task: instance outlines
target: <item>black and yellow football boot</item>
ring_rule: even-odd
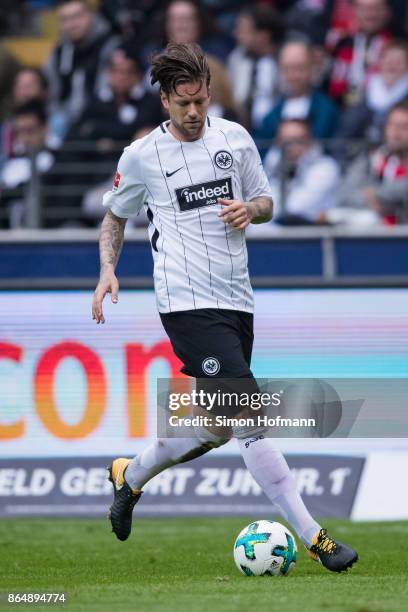
[[[113,503],[110,507],[108,517],[112,526],[112,530],[120,541],[125,541],[131,533],[133,508],[142,495],[142,491],[130,488],[124,477],[124,473],[131,460],[124,458],[119,458],[114,460],[108,468],[110,482],[112,482],[114,491],[114,499]]]
[[[326,569],[335,572],[347,571],[354,563],[358,561],[358,555],[356,551],[350,547],[329,537],[325,529],[321,529],[313,538],[311,547],[307,550],[309,555],[313,560],[320,562]]]

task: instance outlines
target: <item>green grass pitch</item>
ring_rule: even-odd
[[[348,612],[392,612],[408,610],[408,523],[351,523],[347,521],[323,521],[331,533],[356,547],[360,555],[360,562],[346,574],[332,574],[307,558],[301,546],[297,566],[292,574],[286,577],[245,577],[236,570],[232,556],[233,542],[239,531],[252,520],[260,517],[150,519],[138,518],[136,511],[133,533],[126,543],[119,542],[110,531],[106,520],[64,519],[4,519],[0,524],[0,592],[30,592],[66,591],[70,600],[63,606],[13,606],[17,609],[49,610],[53,609],[105,611],[228,612],[232,611],[275,612],[313,612],[322,610]]]

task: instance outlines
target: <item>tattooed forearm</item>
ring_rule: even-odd
[[[101,273],[106,269],[112,266],[115,268],[119,258],[123,243],[124,235],[124,230],[127,220],[118,217],[109,210],[105,216],[102,223],[99,244]]]
[[[250,204],[252,211],[252,216],[251,223],[256,224],[264,223],[270,221],[272,218],[273,202],[271,198],[264,196],[260,196],[251,201]]]

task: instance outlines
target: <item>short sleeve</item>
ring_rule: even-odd
[[[246,202],[261,196],[272,197],[272,194],[268,179],[264,170],[258,150],[252,138],[244,128],[241,128],[243,141],[243,158],[241,171],[242,183],[242,193]]]
[[[103,206],[109,208],[117,216],[123,218],[127,218],[132,215],[139,213],[146,198],[146,188],[140,177],[139,165],[135,153],[128,147],[124,151],[119,161],[113,184],[112,189],[104,194],[103,199]]]

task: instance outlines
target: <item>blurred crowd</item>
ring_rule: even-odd
[[[244,3],[237,0],[101,0],[95,3],[84,0],[34,0],[23,2],[1,2],[0,29],[4,36],[13,34],[19,17],[47,8],[55,10],[61,36],[43,67],[21,66],[0,43],[0,228],[40,225],[49,228],[99,225],[103,212],[100,199],[112,183],[116,162],[123,146],[147,133],[165,119],[157,90],[149,84],[149,57],[170,42],[199,42],[207,54],[212,76],[210,114],[242,123],[256,140],[275,197],[275,222],[284,225],[334,224],[368,226],[408,223],[408,3],[404,0],[275,0]],[[146,222],[142,216],[133,222],[142,225]]]

